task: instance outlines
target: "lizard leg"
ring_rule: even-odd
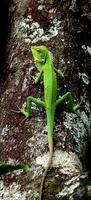
[[[12,111],[14,112],[23,114],[25,117],[19,124],[22,125],[22,124],[25,120],[31,116],[32,109],[31,108],[31,104],[34,103],[40,107],[44,107],[45,109],[45,102],[42,101],[36,98],[29,96],[28,95],[27,100],[26,108],[22,107],[21,110],[18,106],[18,110],[20,111]]]
[[[42,70],[38,73],[37,73],[34,79],[35,84],[37,84],[39,82],[43,72]]]
[[[62,78],[64,78],[64,72],[60,71],[62,70],[57,69],[54,67],[55,72]]]
[[[25,108],[21,108],[20,110],[23,115],[25,115],[25,118],[27,118],[31,116],[31,110],[32,112],[31,108],[31,104],[34,103],[40,107],[45,107],[45,103],[42,101],[36,98],[29,96],[27,98],[26,110]]]
[[[68,92],[65,94],[56,101],[56,107],[63,102],[63,101],[67,99],[68,101],[68,108],[73,112],[75,112],[78,108],[79,110],[80,104],[79,103],[75,104],[73,101],[73,98],[71,92]]]

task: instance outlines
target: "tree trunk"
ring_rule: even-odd
[[[53,200],[57,199],[66,200],[74,200],[78,199],[82,200],[91,199],[91,194],[90,175],[91,171],[90,152],[90,120],[91,116],[90,107],[91,92],[90,94],[91,64],[91,15],[90,11],[91,7],[91,1],[61,0],[42,1],[32,0],[15,0],[11,1],[2,0],[0,4],[0,8],[2,12],[0,12],[1,17],[0,22],[1,27],[0,32],[0,57],[1,55],[0,93],[0,159],[1,163],[11,163],[15,164],[20,163],[26,163],[30,165],[30,169],[26,172],[16,172],[10,173],[1,178],[0,185],[0,199],[10,200],[13,199],[17,200],[19,199],[30,200],[39,199],[39,191],[41,180],[48,158],[48,146],[46,126],[46,117],[45,112],[42,108],[38,108],[33,105],[32,108],[32,116],[20,125],[25,116],[16,113],[11,110],[17,110],[17,106],[21,108],[29,95],[42,99],[44,98],[42,84],[34,85],[34,77],[37,71],[31,53],[31,45],[46,45],[52,53],[54,58],[53,60],[56,68],[63,70],[65,75],[64,80],[57,77],[58,83],[58,90],[59,96],[64,94],[69,91],[72,93],[74,102],[81,102],[80,109],[75,113],[70,113],[66,105],[67,101],[57,109],[56,113],[54,135],[54,155],[52,164],[47,176],[43,193],[43,200]]]

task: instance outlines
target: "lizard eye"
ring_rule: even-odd
[[[40,49],[37,49],[38,52],[41,53]]]

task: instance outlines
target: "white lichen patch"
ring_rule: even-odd
[[[64,122],[65,127],[70,130],[73,131],[74,131],[74,136],[76,131],[76,136],[78,137],[85,136],[86,132],[86,128],[85,130],[84,124],[87,128],[89,132],[90,124],[90,120],[86,113],[87,112],[82,111],[84,112],[79,113],[79,117],[77,120],[76,117],[77,117],[76,114],[72,113],[65,113],[66,117],[66,118]]]
[[[32,64],[28,70],[26,67],[26,71],[24,79],[22,85],[22,92],[26,91],[26,90],[28,86],[28,81],[31,80],[31,75],[30,74],[33,68]]]
[[[57,167],[61,168],[63,174],[64,173],[68,173],[66,172],[70,170],[69,169],[71,170],[71,168],[73,172],[73,170],[77,171],[76,170],[80,171],[82,168],[81,163],[78,157],[75,153],[63,151],[62,150],[58,150],[54,152],[54,154],[52,162],[52,167]],[[39,165],[43,165],[41,166],[46,167],[48,160],[49,157],[48,156],[50,155],[46,154],[42,155],[44,156],[40,156],[36,158],[36,164]]]
[[[0,130],[0,135],[3,136],[7,135],[7,133],[9,130],[9,128],[7,124],[6,125],[6,126],[2,128],[1,132]]]
[[[86,83],[84,84],[89,85],[89,77],[84,73],[80,73],[79,71],[79,78],[82,79],[83,83]]]
[[[22,38],[25,42],[29,44],[31,43],[35,43],[39,41],[39,40],[44,41],[48,41],[52,38],[58,35],[59,29],[60,29],[61,21],[59,20],[55,17],[51,17],[49,18],[50,24],[50,28],[46,31],[45,32],[44,28],[39,24],[40,23],[33,20],[31,15],[28,16],[30,17],[26,19],[22,19],[21,23],[20,21],[19,23],[17,27],[16,26],[17,30],[16,29],[17,36],[18,38]],[[39,10],[43,9],[40,7],[38,7]]]
[[[16,163],[16,160],[11,158],[8,158],[8,164],[12,164]]]
[[[24,192],[20,190],[21,186],[19,184],[15,183],[15,182],[8,187],[5,187],[3,181],[0,181],[0,200],[3,200],[1,199],[6,200],[20,200],[18,199],[26,200],[26,196],[27,194],[25,190]]]
[[[45,5],[39,5],[38,8],[38,10],[41,10],[45,8]]]
[[[46,2],[43,0],[38,0],[39,5],[40,4]]]
[[[87,51],[91,56],[91,47],[83,45],[82,44],[82,48],[86,54]]]
[[[91,56],[91,47],[87,46],[87,51]]]
[[[64,183],[64,187],[61,192],[60,192],[55,196],[58,198],[65,197],[70,195],[71,198],[71,196],[77,188],[79,188],[80,185],[79,176],[74,176],[76,177],[72,177],[72,179]]]
[[[86,146],[86,142],[90,129],[90,116],[87,115],[86,112],[82,111],[84,112],[79,113],[78,111],[79,117],[77,117],[77,115],[73,113],[68,113],[64,112],[65,114],[65,118],[64,123],[63,123],[66,129],[70,130],[70,133],[74,139],[76,143],[76,146],[75,147],[77,152],[82,153],[80,154],[84,153]]]
[[[22,91],[23,93],[26,89],[27,85],[27,78],[25,76],[22,87]]]
[[[86,47],[87,46],[83,45],[80,47],[85,51],[86,51]]]
[[[6,126],[2,128],[0,128],[0,142],[4,142],[4,139],[7,135],[9,131],[10,127],[6,124]]]

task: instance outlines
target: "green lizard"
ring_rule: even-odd
[[[31,116],[31,104],[32,102],[39,106],[43,107],[46,111],[47,121],[48,141],[49,153],[49,160],[44,173],[41,184],[40,189],[40,195],[39,199],[42,200],[43,198],[43,189],[47,172],[49,168],[52,161],[53,151],[53,135],[54,121],[55,113],[57,106],[65,100],[67,99],[68,101],[68,105],[71,111],[74,112],[80,107],[80,104],[74,104],[73,101],[72,96],[70,92],[68,92],[62,96],[58,99],[57,98],[57,84],[56,73],[60,75],[62,77],[64,76],[62,72],[61,71],[56,69],[53,64],[53,58],[52,53],[48,50],[46,46],[32,46],[31,49],[36,66],[39,72],[36,79],[35,80],[36,83],[38,83],[42,75],[44,83],[44,101],[42,101],[33,97],[29,96],[28,95],[27,100],[26,109],[22,108],[21,110],[20,108],[20,112],[25,115],[25,119]]]

